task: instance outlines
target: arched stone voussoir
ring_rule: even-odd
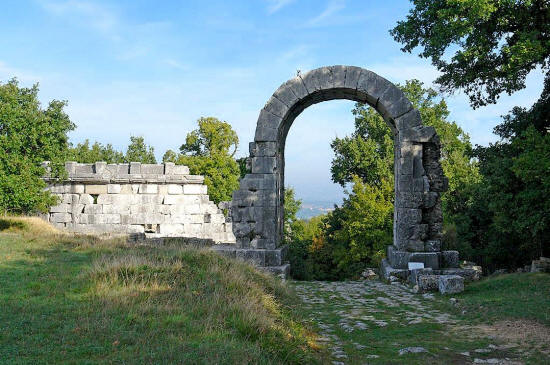
[[[300,76],[309,94],[312,94],[318,91],[331,89],[333,88],[332,73],[330,67],[322,67],[310,71],[301,76]]]
[[[382,115],[386,120],[390,119],[394,120],[407,113],[411,111],[413,107],[409,100],[399,88],[393,84],[382,94],[378,101],[377,109]]]
[[[309,95],[300,77],[295,77],[289,80],[284,83],[274,92],[273,96],[282,102],[290,108],[295,104]]]

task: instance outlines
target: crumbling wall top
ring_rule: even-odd
[[[65,168],[68,174],[66,182],[91,183],[95,184],[122,183],[146,183],[169,184],[202,184],[204,180],[203,176],[195,175],[191,175],[187,166],[179,165],[170,162],[162,164],[144,164],[137,162],[118,164],[107,164],[106,162],[84,163],[79,163],[72,161],[65,162]],[[49,162],[45,161],[43,164],[47,171],[47,175],[43,178],[48,181],[55,180],[49,176]]]

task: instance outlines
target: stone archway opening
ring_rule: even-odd
[[[286,247],[281,246],[283,230],[285,144],[287,135],[296,117],[305,109],[314,104],[329,100],[344,99],[368,104],[380,113],[393,133],[394,147],[395,198],[393,244],[387,249],[387,258],[383,263],[383,272],[408,275],[408,262],[422,262],[425,268],[458,267],[458,251],[441,251],[442,216],[440,194],[447,189],[447,182],[440,164],[440,141],[433,127],[423,126],[420,114],[412,105],[400,89],[392,83],[371,71],[353,66],[331,66],[316,69],[287,81],[277,89],[261,111],[257,123],[254,141],[249,144],[251,172],[241,180],[240,187],[233,195],[232,206],[233,232],[237,240],[236,256],[253,262],[262,267],[269,267],[276,272],[288,272],[288,265],[284,262]]]

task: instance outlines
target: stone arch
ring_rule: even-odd
[[[277,89],[260,112],[253,142],[249,146],[251,173],[246,175],[241,181],[239,190],[234,192],[232,203],[233,230],[237,240],[237,256],[254,261],[261,266],[278,266],[283,264],[285,248],[281,246],[283,227],[284,181],[284,153],[286,137],[294,120],[304,109],[313,104],[328,100],[345,99],[369,104],[380,113],[394,134],[394,145],[395,197],[393,245],[388,248],[389,266],[398,269],[406,269],[408,261],[424,262],[426,267],[438,268],[442,264],[441,243],[442,218],[440,193],[446,190],[447,184],[440,163],[440,143],[433,127],[423,126],[420,114],[412,105],[400,89],[387,80],[373,72],[362,68],[350,66],[331,66],[316,69],[288,80]]]

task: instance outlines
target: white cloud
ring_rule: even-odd
[[[296,0],[268,0],[269,4],[267,10],[269,14],[273,14],[277,12],[288,5],[294,2]]]

